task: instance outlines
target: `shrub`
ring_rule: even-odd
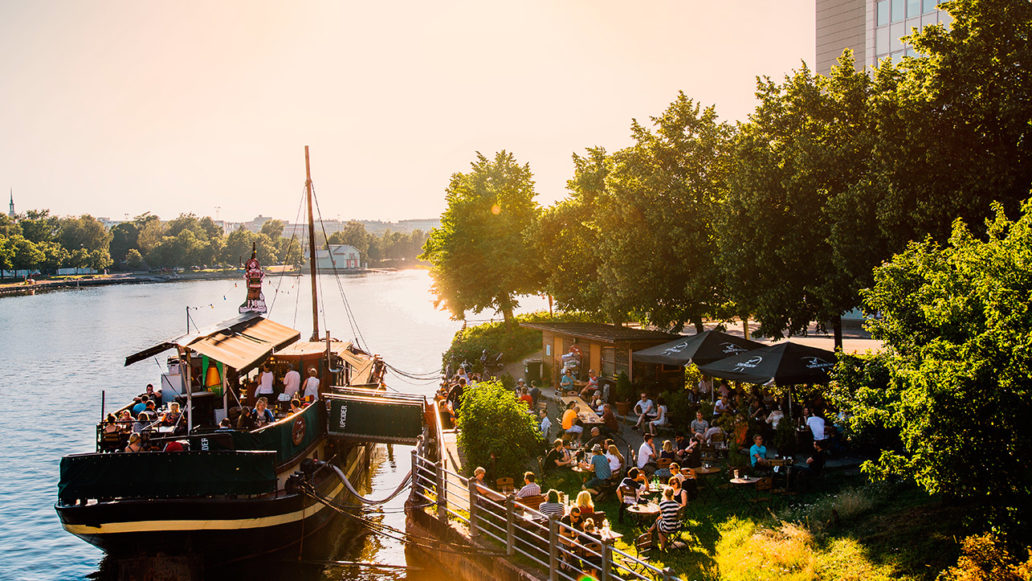
[[[537,428],[535,419],[527,412],[526,405],[518,400],[512,392],[496,381],[477,383],[476,387],[466,390],[462,400],[457,420],[459,430],[458,443],[466,459],[465,467],[469,475],[479,465],[489,470],[493,478],[504,476],[516,477],[523,471],[529,459],[537,455],[544,445]]]
[[[491,322],[461,329],[455,334],[451,346],[442,356],[442,365],[446,368],[450,365],[453,370],[464,361],[471,363],[473,371],[480,371],[480,359],[485,348],[492,359],[501,353],[503,363],[511,363],[519,360],[541,348],[542,332],[521,327],[517,324],[508,325],[503,322]],[[563,313],[551,318],[547,313],[539,312],[515,316],[515,323],[554,321],[587,321],[587,316],[580,313]]]
[[[1028,553],[1024,562],[1020,563],[1012,556],[1003,542],[997,537],[988,532],[980,535],[967,536],[962,543],[962,553],[956,565],[942,572],[938,579],[942,581],[1018,581],[1032,578],[1032,549],[1024,547]]]
[[[615,401],[632,401],[636,399],[633,395],[633,390],[632,385],[626,373],[621,371],[617,378],[614,390],[614,395]]]

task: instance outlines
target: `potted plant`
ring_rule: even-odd
[[[626,416],[630,415],[632,395],[633,392],[630,380],[625,372],[621,372],[617,377],[614,389],[614,396],[617,415]]]

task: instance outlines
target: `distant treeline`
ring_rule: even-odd
[[[259,259],[265,264],[284,264],[299,265],[304,261],[303,241],[296,236],[284,237],[284,221],[268,220],[257,234],[242,227],[226,235],[212,218],[185,214],[169,221],[163,221],[157,216],[147,213],[107,229],[102,222],[89,215],[61,218],[51,215],[49,210],[31,210],[14,218],[0,214],[0,268],[7,270],[26,270],[52,274],[61,268],[126,269],[177,268],[237,266],[251,254],[252,244],[256,246]],[[379,235],[370,234],[360,222],[352,221],[328,238],[330,244],[349,244],[359,250],[363,264],[374,266],[414,263],[427,236],[421,229],[406,233],[386,231]],[[320,247],[328,242],[323,234],[317,232],[316,241]]]

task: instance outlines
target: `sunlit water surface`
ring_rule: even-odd
[[[218,280],[158,284],[111,286],[0,299],[0,474],[0,579],[80,579],[97,573],[104,554],[62,530],[52,504],[56,501],[59,461],[63,455],[94,450],[94,425],[101,417],[101,391],[106,393],[108,411],[142,391],[147,383],[158,383],[160,358],[123,367],[125,356],[186,331],[187,312],[193,324],[203,327],[235,316],[244,292],[239,280]],[[361,344],[403,371],[426,373],[440,369],[440,357],[460,324],[434,308],[428,273],[413,270],[342,277],[320,275],[321,334],[328,328],[334,337],[348,341],[359,335]],[[407,560],[403,543],[363,532],[361,528],[344,523],[323,535],[326,552],[313,556],[306,550],[306,564],[280,557],[273,565],[281,576],[309,579],[443,579],[431,564]],[[264,286],[271,319],[301,330],[303,338],[311,334],[310,278],[268,277]],[[394,447],[391,460],[381,446],[381,461],[373,470],[370,497],[385,497],[410,469],[409,447]],[[372,562],[425,568],[408,572],[310,563],[327,560]],[[404,530],[403,495],[383,507],[382,523]],[[387,376],[391,388],[428,395],[436,385],[407,383],[394,374]],[[521,311],[540,309],[544,304],[536,297],[526,297]],[[347,314],[347,303],[354,318],[354,328]]]

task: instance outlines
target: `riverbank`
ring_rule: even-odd
[[[143,272],[96,275],[64,276],[38,280],[4,282],[0,280],[0,297],[32,295],[43,292],[90,287],[129,284],[147,284],[204,280],[229,280],[243,277],[243,269],[227,269],[229,270],[158,273]],[[357,275],[381,272],[394,272],[397,268],[367,268],[344,271],[340,274]],[[279,270],[274,266],[266,270],[270,275],[292,273],[289,269]]]

